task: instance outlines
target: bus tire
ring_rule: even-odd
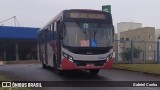
[[[42,68],[44,69],[48,69],[47,68],[46,64],[42,64]]]
[[[98,69],[92,69],[91,71],[90,69],[90,74],[95,75],[97,75],[98,74],[100,70]]]
[[[63,73],[63,71],[58,69],[56,69],[56,73],[59,75],[62,75]]]
[[[56,63],[56,57],[54,53],[53,60],[53,66],[55,73],[61,75],[62,74],[62,70],[59,70],[57,67],[57,63],[56,65],[57,61]]]
[[[63,74],[63,70],[58,69],[56,65],[54,68],[55,73],[59,75],[62,75]]]

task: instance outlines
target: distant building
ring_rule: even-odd
[[[0,61],[11,61],[28,60],[37,59],[37,43],[38,33],[37,33],[39,28],[20,27],[1,26],[0,27]]]
[[[120,40],[125,40],[130,41],[128,40],[142,41],[155,41],[156,40],[156,36],[155,29],[154,27],[142,27],[144,28],[139,28],[127,31],[121,32],[120,33]]]
[[[120,40],[120,33],[126,31],[133,30],[134,29],[141,28],[142,27],[142,23],[130,22],[121,22],[117,24],[117,40],[118,40]],[[121,60],[121,56],[120,58],[119,53],[123,52],[122,51],[120,47],[119,48],[120,44],[118,41],[117,41],[118,43],[117,47],[118,45],[118,47],[116,51],[117,51],[117,55],[115,56],[119,57],[116,59]]]
[[[133,45],[134,47],[142,50],[141,55],[140,53],[140,58],[137,59],[140,60],[143,58],[144,59],[145,57],[145,60],[152,60],[156,59],[157,43],[157,39],[160,34],[160,30],[155,30],[155,28],[153,27],[142,27],[144,28],[139,28],[127,31],[120,32],[120,40],[123,41],[125,41],[120,43],[120,48],[122,49],[122,53],[123,52],[128,49],[131,48],[131,40],[133,40]]]
[[[128,22],[121,22],[117,24],[117,32],[119,33],[125,31],[131,30],[135,29],[140,28],[142,27],[142,23]]]

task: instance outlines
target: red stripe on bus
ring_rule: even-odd
[[[103,70],[104,69],[112,69],[113,67],[112,68],[113,64],[113,59],[109,60],[104,64]]]
[[[62,70],[71,70],[76,69],[76,65],[72,62],[67,59],[68,58],[63,58],[62,63]]]

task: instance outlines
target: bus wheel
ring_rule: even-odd
[[[93,75],[97,75],[98,74],[100,70],[98,69],[92,69],[94,70],[90,70],[90,73]]]
[[[63,71],[58,69],[57,68],[55,72],[60,75],[64,74],[63,73]]]
[[[53,63],[54,67],[53,65],[54,69],[55,73],[56,73],[60,75],[62,74],[62,70],[59,70],[57,67],[56,56],[54,55],[53,59]]]
[[[42,64],[42,68],[44,69],[48,69],[47,68],[46,64]]]
[[[62,75],[63,70],[58,69],[56,65],[55,65],[54,69],[55,73],[56,73],[60,75]]]

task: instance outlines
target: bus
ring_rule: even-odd
[[[57,72],[55,73],[61,73],[62,71],[69,70],[89,70],[90,73],[94,75],[98,74],[101,68],[102,69],[111,69],[113,64],[113,44],[114,30],[112,22],[112,16],[110,13],[98,10],[78,9],[73,9],[69,10],[65,10],[61,12],[42,28],[39,30],[38,35],[38,46],[39,58],[42,63],[42,67],[44,68],[51,67]]]

